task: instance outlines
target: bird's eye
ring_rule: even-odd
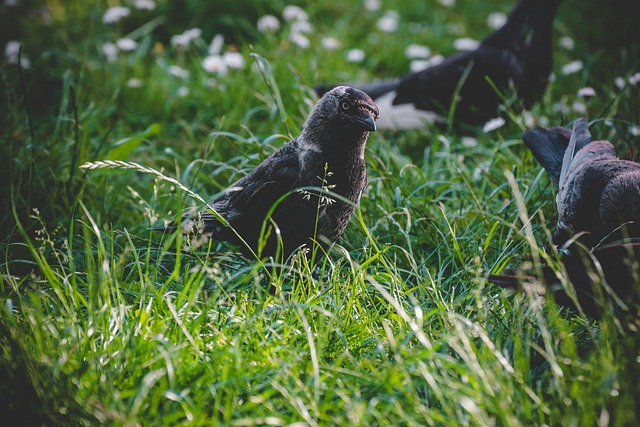
[[[347,102],[343,102],[341,105],[341,108],[346,111],[347,110],[349,110],[350,106],[351,105]]]

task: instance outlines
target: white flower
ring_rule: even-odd
[[[575,60],[577,61],[574,61],[564,65],[561,69],[561,71],[563,75],[567,75],[579,72],[583,67],[583,62],[579,60]]]
[[[591,97],[596,96],[596,92],[595,92],[594,88],[590,87],[584,87],[578,90],[578,96],[587,97]]]
[[[571,112],[570,111],[569,107],[564,100],[561,101],[552,105],[552,108],[553,112],[562,114],[567,115]]]
[[[216,34],[213,38],[209,46],[208,51],[209,55],[216,55],[220,54],[221,51],[224,44],[224,36],[220,34]]]
[[[428,60],[428,66],[431,67],[438,65],[444,61],[445,59],[445,57],[441,55],[435,55]]]
[[[399,16],[398,16],[397,12],[393,11],[387,11],[377,22],[377,28],[384,32],[395,32],[398,27]]]
[[[283,17],[287,22],[294,21],[303,21],[308,20],[308,15],[303,9],[298,6],[294,5],[287,5],[283,10]]]
[[[313,28],[311,24],[307,21],[294,21],[291,26],[291,32],[298,33],[309,33],[313,31]]]
[[[629,77],[628,81],[630,85],[636,86],[639,81],[640,83],[640,72],[639,72]]]
[[[451,7],[455,5],[455,0],[439,0],[440,4],[446,7]]]
[[[142,86],[142,82],[141,80],[136,78],[132,78],[127,81],[127,86],[133,88],[138,88]]]
[[[130,15],[130,9],[126,7],[117,6],[113,7],[107,9],[102,19],[103,23],[108,24],[118,23],[121,19]]]
[[[215,73],[225,75],[227,71],[227,66],[222,56],[218,55],[209,55],[203,60],[202,65],[205,70],[210,73]]]
[[[429,48],[425,46],[416,44],[410,44],[405,50],[405,56],[410,59],[422,58],[422,59],[430,57],[431,52]]]
[[[175,65],[170,65],[167,70],[170,75],[183,79],[187,80],[189,76],[189,72],[179,66]]]
[[[108,42],[104,44],[103,44],[101,48],[103,53],[107,58],[108,62],[114,62],[117,58],[118,48],[115,44]]]
[[[571,37],[567,36],[564,36],[559,39],[559,45],[568,50],[573,50],[575,46],[575,42],[574,41]]]
[[[371,12],[379,10],[381,6],[381,1],[379,0],[365,0],[364,5],[364,7],[366,10]]]
[[[522,113],[523,121],[525,125],[526,128],[531,128],[535,126],[535,119],[534,114],[527,110]]]
[[[543,128],[546,128],[550,126],[549,118],[545,116],[539,116],[538,119],[538,125]]]
[[[309,47],[310,46],[310,42],[308,38],[304,35],[300,33],[291,33],[289,37],[290,41],[292,42],[299,47],[305,49]]]
[[[186,97],[190,92],[188,87],[182,86],[180,87],[179,87],[177,91],[177,95],[180,97]]]
[[[30,68],[30,60],[26,56],[23,51],[22,55],[19,55],[20,50],[21,42],[17,41],[9,41],[5,47],[5,56],[8,62],[12,64],[17,64],[20,58],[20,66],[25,69]]]
[[[469,148],[477,146],[478,142],[476,138],[467,136],[463,137],[462,137],[461,141],[463,146]]]
[[[120,50],[125,51],[131,51],[137,48],[138,44],[135,40],[128,38],[122,38],[116,41],[116,45]]]
[[[134,0],[133,5],[134,3],[134,7],[140,10],[151,10],[155,9],[156,5],[154,1],[152,0]]]
[[[574,101],[571,108],[575,113],[581,114],[585,114],[587,111],[587,107],[585,103],[580,101]]]
[[[322,47],[328,50],[333,50],[338,48],[341,44],[339,40],[335,37],[324,37],[321,41],[321,43]]]
[[[485,123],[483,127],[483,131],[484,133],[488,133],[493,131],[505,125],[505,121],[502,117],[498,117],[493,119],[492,119]]]
[[[500,12],[493,12],[488,15],[487,20],[487,25],[492,29],[496,30],[500,28],[506,23],[507,19],[507,17],[504,13]]]
[[[640,136],[640,127],[633,125],[629,127],[629,130],[632,135],[638,137],[636,136]]]
[[[200,37],[202,32],[201,29],[197,28],[192,28],[187,30],[182,34],[184,35],[191,40],[194,40]]]
[[[352,62],[358,62],[362,61],[365,57],[365,52],[361,49],[355,48],[357,49],[352,49],[348,51],[347,51],[346,55],[347,61]]]
[[[463,38],[459,38],[455,40],[454,39],[453,45],[457,50],[464,51],[469,51],[474,50],[478,48],[480,44],[480,42],[474,39],[473,39],[465,37]]]
[[[620,89],[624,88],[624,87],[626,83],[624,79],[624,78],[623,78],[619,76],[615,78],[614,83],[617,88]]]
[[[479,181],[482,177],[484,175],[489,171],[490,167],[490,161],[486,161],[481,163],[474,169],[474,171],[472,175],[472,180],[475,181]]]
[[[238,52],[226,52],[223,56],[223,60],[225,64],[228,68],[235,69],[240,69],[244,68],[245,64],[245,60],[242,54]]]
[[[411,61],[410,66],[410,71],[413,72],[424,70],[424,69],[429,68],[430,64],[430,60],[420,59],[416,59]]]
[[[8,62],[14,64],[18,62],[18,55],[20,50],[21,42],[13,40],[8,42],[5,47],[5,56]]]
[[[257,29],[261,32],[269,32],[273,33],[277,31],[280,27],[280,23],[277,17],[270,15],[265,15],[258,19],[257,24]]]
[[[181,34],[176,35],[172,36],[170,42],[172,46],[180,48],[187,48],[191,42],[201,36],[201,29],[197,28],[193,28],[185,31]]]

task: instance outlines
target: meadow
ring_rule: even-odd
[[[528,127],[566,125],[579,117],[589,117],[593,136],[613,142],[622,158],[639,161],[640,129],[640,37],[635,27],[640,18],[633,1],[562,1],[554,25],[554,76],[543,100],[528,111],[506,93],[502,122],[461,135],[443,128],[373,132],[367,146],[368,187],[346,233],[317,266],[295,258],[284,268],[266,260],[245,259],[233,248],[215,242],[199,247],[179,233],[160,233],[150,228],[173,222],[183,209],[209,200],[297,134],[316,99],[313,84],[397,76],[492,32],[516,2],[504,0],[371,0],[351,2],[300,0],[294,10],[283,1],[240,0],[235,2],[157,1],[4,0],[0,8],[0,86],[0,416],[11,425],[415,425],[632,425],[637,423],[640,397],[640,360],[637,307],[612,300],[598,322],[575,310],[560,308],[536,287],[518,294],[489,285],[486,277],[507,267],[545,262],[564,274],[549,238],[556,218],[554,185],[520,139]]]

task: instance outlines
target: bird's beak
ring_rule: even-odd
[[[369,115],[365,116],[367,117],[356,117],[356,121],[361,124],[364,129],[364,130],[371,131],[376,131],[376,125],[374,119]]]

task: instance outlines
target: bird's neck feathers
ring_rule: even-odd
[[[367,140],[370,132],[359,129],[344,127],[337,125],[330,125],[328,121],[320,119],[311,120],[310,117],[298,139],[301,157],[311,152],[321,153],[329,160],[345,162],[363,160]]]

